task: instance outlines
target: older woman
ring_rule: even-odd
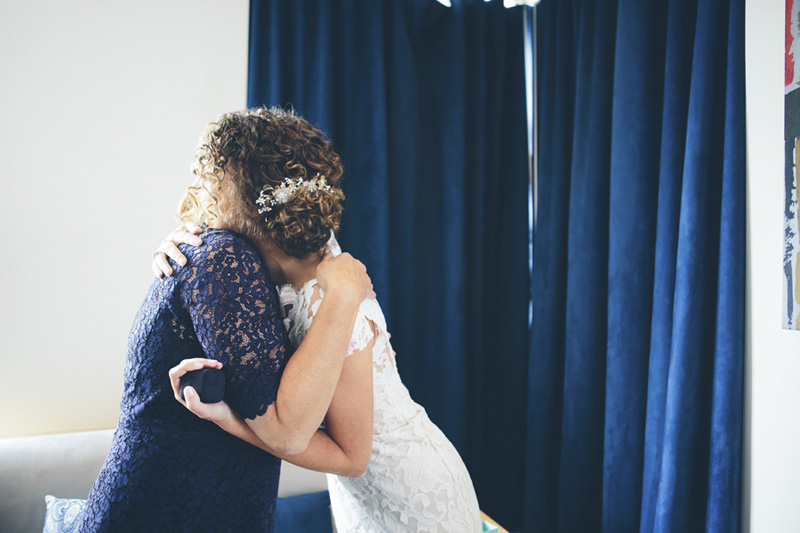
[[[307,339],[290,358],[277,292],[264,262],[268,247],[257,222],[261,217],[249,196],[246,177],[252,172],[246,157],[234,163],[215,158],[215,151],[230,139],[220,137],[219,124],[211,124],[202,138],[193,170],[198,178],[188,190],[179,215],[184,219],[201,220],[209,227],[200,246],[185,249],[185,265],[176,267],[175,276],[154,281],[139,311],[130,334],[120,417],[111,450],[90,494],[80,531],[271,531],[281,460],[227,433],[214,424],[196,417],[176,402],[167,372],[182,360],[204,354],[224,364],[227,404],[236,409],[237,419],[268,449],[286,454],[303,452],[316,432],[328,408],[344,362],[360,302],[372,291],[363,265],[349,257],[324,259],[315,270],[329,294]],[[322,137],[299,139],[308,153],[307,163],[322,168],[335,162],[328,159],[331,150]],[[200,367],[189,363],[184,370]]]

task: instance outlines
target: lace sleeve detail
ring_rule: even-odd
[[[387,327],[385,318],[378,302],[374,299],[365,299],[360,305],[353,333],[349,347],[348,355],[365,348],[376,334],[372,331],[383,332],[387,332]]]
[[[347,356],[349,356],[358,351],[360,351],[367,347],[369,343],[373,338],[374,334],[369,320],[361,308],[357,316],[353,332],[349,346]]]
[[[204,237],[205,245],[195,248],[182,248],[189,260],[186,268],[181,269],[181,298],[190,315],[198,338],[207,357],[223,362],[227,380],[225,398],[229,405],[244,418],[251,419],[264,414],[276,397],[281,374],[286,362],[286,336],[277,297],[271,287],[272,283],[257,253],[248,242],[228,232],[209,232]]]

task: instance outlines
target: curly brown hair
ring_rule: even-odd
[[[199,179],[186,191],[177,215],[180,220],[201,223],[220,217],[215,207],[225,202],[226,226],[254,240],[267,238],[290,256],[302,259],[323,248],[330,236],[340,225],[344,196],[341,186],[343,169],[340,158],[325,135],[293,111],[276,108],[256,108],[226,114],[208,125],[200,140],[192,170]],[[262,190],[278,186],[287,178],[309,180],[317,175],[324,176],[330,188],[324,191],[299,187],[286,203],[275,205],[268,213],[259,214],[256,202]],[[204,205],[198,197],[202,190],[212,199]]]

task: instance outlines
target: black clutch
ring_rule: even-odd
[[[225,389],[225,374],[223,370],[214,368],[203,368],[198,370],[190,371],[182,376],[180,382],[180,395],[182,400],[185,400],[184,393],[184,388],[191,385],[195,390],[202,403],[216,403],[223,400]]]

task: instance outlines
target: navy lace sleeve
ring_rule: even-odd
[[[203,246],[182,248],[188,259],[187,266],[178,270],[183,305],[190,315],[198,339],[207,357],[223,362],[227,383],[225,400],[241,417],[251,419],[264,414],[276,397],[280,378],[287,359],[286,346],[287,340],[277,297],[273,284],[260,257],[252,245],[240,236],[225,231],[211,231],[204,234]]]

